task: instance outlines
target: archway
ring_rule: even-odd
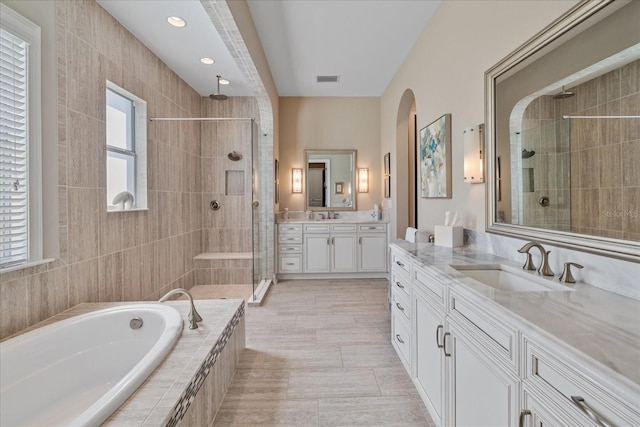
[[[398,237],[403,237],[408,226],[417,227],[416,188],[415,146],[416,128],[416,105],[414,93],[411,89],[406,89],[399,102],[396,125],[395,164],[395,173],[392,169],[392,176],[395,181],[395,196],[391,194],[394,201],[396,216],[396,232]]]

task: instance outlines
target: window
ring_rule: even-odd
[[[0,2],[0,265],[0,269],[6,269],[42,260],[42,217],[40,135],[40,28]]]
[[[146,209],[146,103],[141,99],[110,82],[107,82],[106,97],[106,141],[107,205],[109,210],[136,209]]]

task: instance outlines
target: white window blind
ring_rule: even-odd
[[[28,83],[28,42],[4,29],[0,29],[0,197],[0,268],[5,268],[17,264],[26,262],[29,258],[28,238],[29,222],[28,197]]]

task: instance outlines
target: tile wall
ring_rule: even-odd
[[[93,0],[56,0],[57,17],[58,99],[59,234],[61,254],[53,263],[3,274],[0,278],[0,339],[81,302],[148,300],[156,299],[171,288],[179,287],[190,288],[194,282],[193,257],[202,251],[202,230],[203,216],[203,184],[201,152],[201,128],[199,122],[149,122],[148,127],[148,211],[107,213],[105,195],[105,83],[107,79],[147,101],[149,117],[199,117],[203,99]],[[207,250],[226,238],[207,234]]]

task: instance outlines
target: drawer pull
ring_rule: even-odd
[[[443,339],[443,343],[442,347],[444,354],[446,357],[450,357],[451,355],[451,353],[447,353],[446,348],[447,337],[451,334],[448,332],[447,331],[444,335]]]
[[[396,264],[401,267],[404,267],[405,266],[402,262],[398,261],[396,261]]]
[[[330,245],[330,238],[327,238],[327,245]]]
[[[598,425],[604,427],[610,427],[610,425],[603,421],[593,409],[588,406],[583,397],[579,396],[571,396],[572,401],[593,421]]]
[[[372,226],[366,227],[370,230],[374,230],[378,227]]]
[[[402,289],[405,289],[405,285],[404,287],[400,282],[395,281],[397,282],[395,282],[398,287]]]
[[[440,344],[440,338],[439,340],[440,332],[443,328],[443,325],[438,325],[438,326],[436,329],[436,343],[438,348],[444,348],[444,344]]]
[[[361,246],[362,242],[362,237],[359,237],[359,243]]]
[[[286,265],[290,266],[294,266],[296,264],[294,263],[286,263]]]
[[[400,343],[404,344],[406,342],[404,342],[399,334],[396,334],[396,338]]]
[[[397,308],[403,312],[405,311],[404,307],[402,307],[400,303],[396,302],[396,304]]]
[[[522,410],[519,417],[519,427],[524,427],[524,417],[527,416],[531,415],[531,411],[526,409],[524,410]]]

